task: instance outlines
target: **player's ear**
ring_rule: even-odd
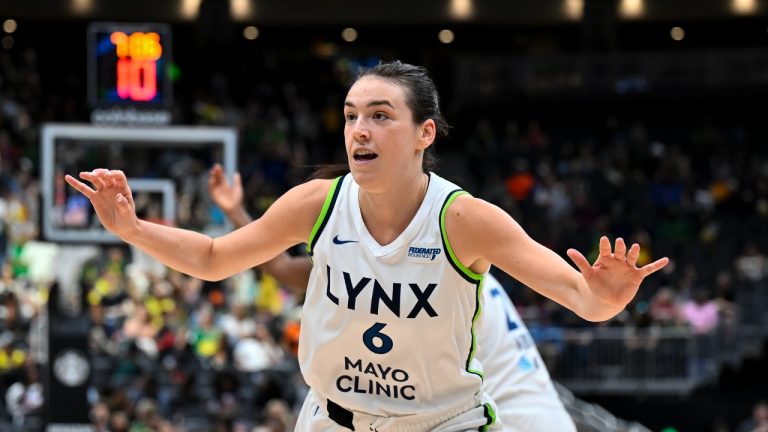
[[[418,145],[417,150],[423,150],[429,147],[434,141],[436,137],[436,125],[433,119],[428,119],[419,125],[417,133],[418,133]]]

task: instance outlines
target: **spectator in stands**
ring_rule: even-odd
[[[2,184],[0,184],[0,268],[4,268],[5,264],[8,247],[9,239],[9,228],[5,221],[5,217],[7,212],[7,202],[3,197],[4,193]]]
[[[150,399],[145,398],[140,400],[136,406],[135,414],[136,418],[131,424],[130,428],[130,432],[151,432],[158,431],[161,422],[155,402]]]
[[[650,315],[654,323],[663,326],[676,326],[680,321],[681,313],[679,303],[671,288],[661,288],[651,300],[650,309]]]
[[[728,270],[724,270],[717,273],[715,283],[715,301],[718,307],[719,313],[719,322],[722,328],[729,333],[733,332],[738,324],[738,312],[736,304],[734,302],[734,291],[731,274]]]
[[[718,306],[706,290],[700,288],[695,291],[694,297],[683,304],[681,314],[683,322],[688,325],[692,333],[692,341],[695,355],[689,357],[689,373],[696,378],[703,378],[714,372],[714,359],[715,351],[714,340],[711,335],[717,327],[720,318]]]
[[[283,359],[283,351],[275,342],[264,324],[257,324],[251,332],[244,334],[234,347],[234,354],[233,352],[235,367],[239,370],[249,372],[255,372],[275,366]]]
[[[31,414],[40,414],[44,400],[43,389],[43,385],[40,381],[37,371],[36,366],[28,361],[24,371],[24,380],[16,382],[10,386],[6,392],[4,400],[13,420],[14,425],[19,428],[30,428],[35,426],[26,419]]]
[[[263,423],[263,427],[265,427],[267,431],[274,432],[288,432],[294,430],[295,419],[286,403],[282,400],[274,399],[268,402],[265,410],[266,418]]]
[[[135,343],[145,354],[151,357],[156,357],[157,353],[157,346],[155,340],[158,330],[152,322],[152,318],[148,312],[146,306],[142,302],[134,300],[132,306],[132,310],[129,314],[123,325],[122,332],[123,341]]]
[[[740,424],[736,430],[736,432],[768,432],[768,401],[761,400],[754,405],[751,418],[746,419]]]
[[[241,303],[236,303],[229,310],[224,312],[218,322],[218,327],[223,331],[227,338],[229,343],[233,346],[242,338],[253,334],[255,330],[256,324],[252,317],[250,317],[250,312],[248,306]]]
[[[548,149],[550,142],[548,135],[543,130],[539,122],[535,120],[533,120],[528,123],[526,132],[521,141],[526,148],[535,154],[541,154]]]
[[[4,294],[0,295],[0,319],[3,319],[0,323],[0,332],[7,332],[11,334],[14,341],[23,341],[29,330],[29,321],[22,313],[19,299],[15,292],[7,292]]]
[[[110,432],[129,432],[130,426],[130,421],[128,416],[125,412],[121,411],[116,411],[111,415],[110,422]]]
[[[98,401],[93,405],[91,409],[90,416],[91,423],[94,428],[94,432],[109,432],[109,422],[110,416],[109,407],[102,401]]]
[[[533,175],[530,171],[528,161],[522,158],[517,158],[512,165],[512,171],[509,176],[505,179],[505,184],[508,192],[516,201],[526,201],[529,197],[536,183],[536,181]]]
[[[188,341],[194,348],[195,353],[202,359],[210,359],[219,351],[222,335],[221,330],[214,325],[214,310],[209,304],[204,303],[197,309],[197,320],[189,330]]]
[[[710,333],[717,325],[719,321],[719,312],[717,304],[714,300],[710,299],[707,290],[700,289],[695,292],[694,298],[685,302],[682,307],[681,314],[684,323],[690,326],[693,333],[698,335]]]
[[[105,324],[104,313],[104,307],[100,304],[95,304],[89,307],[91,323],[89,338],[89,345],[92,355],[97,356],[103,355],[106,356],[113,356],[117,354],[117,345],[112,338],[112,330]]]
[[[755,244],[750,242],[745,246],[741,255],[735,259],[735,265],[736,271],[739,279],[750,282],[757,282],[763,280],[768,274],[768,259],[761,252]]]

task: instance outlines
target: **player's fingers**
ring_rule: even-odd
[[[119,192],[125,197],[128,203],[132,202],[132,195],[129,183],[125,174],[122,170],[112,170],[106,175],[111,179],[114,186],[118,188]]]
[[[627,255],[627,264],[632,265],[630,266],[635,266],[639,257],[640,252],[640,248],[639,244],[635,243],[630,247],[628,254]]]
[[[639,269],[643,278],[663,268],[669,263],[669,259],[666,257],[664,257]]]
[[[91,183],[92,186],[96,193],[97,192],[104,188],[104,184],[102,180],[97,177],[92,171],[87,172],[80,172],[79,177]]]
[[[215,163],[211,171],[211,175],[219,180],[223,178],[224,176],[223,168],[221,164],[217,163]]]
[[[235,172],[234,176],[233,177],[233,182],[235,186],[237,186],[241,187],[242,185],[242,180],[241,175],[239,172]]]
[[[98,176],[94,178],[96,184],[98,185],[97,189],[99,190],[107,188],[111,186],[112,186],[112,184],[111,180],[103,176]]]
[[[111,170],[106,173],[106,177],[112,180],[114,185],[120,187],[127,187],[127,178],[124,173],[120,170]]]
[[[625,259],[626,251],[626,245],[623,239],[623,238],[620,237],[616,239],[614,253],[614,257],[618,259]]]
[[[118,212],[125,215],[131,212],[129,200],[121,193],[117,193],[115,198],[117,205]]]
[[[96,191],[92,189],[87,185],[81,182],[70,175],[66,174],[65,177],[65,181],[74,188],[90,199],[96,192]]]
[[[611,246],[610,241],[606,236],[602,236],[600,239],[599,248],[599,255],[602,257],[610,257],[611,253]]]
[[[103,189],[107,187],[111,186],[111,181],[108,180],[107,177],[109,170],[101,168],[91,171],[92,177],[91,182],[95,185],[97,190]]]
[[[580,252],[576,250],[571,248],[566,252],[569,257],[581,272],[581,273],[585,275],[589,274],[592,270],[591,266],[585,257]]]
[[[216,185],[222,183],[224,180],[224,176],[223,171],[221,165],[217,163],[213,167],[210,174],[209,179],[209,184]]]

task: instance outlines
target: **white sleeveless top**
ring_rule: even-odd
[[[498,408],[505,425],[514,423],[505,419],[505,412],[519,407],[522,399],[530,395],[536,395],[539,403],[544,396],[549,396],[553,403],[560,404],[559,397],[534,341],[525,324],[501,284],[489,273],[484,276],[483,298],[483,328],[478,334],[478,348],[477,357],[481,361],[486,377],[483,389],[492,397]]]
[[[482,275],[473,273],[456,260],[444,233],[444,211],[456,196],[466,192],[431,172],[429,185],[423,202],[407,228],[390,244],[381,246],[369,233],[362,219],[358,198],[359,188],[350,174],[335,180],[312,232],[307,247],[313,262],[302,318],[299,351],[300,366],[305,379],[314,392],[348,409],[379,416],[394,416],[435,413],[466,403],[481,390],[483,374],[479,362],[474,358],[481,303]]]

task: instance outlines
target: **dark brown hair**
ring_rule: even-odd
[[[361,68],[350,87],[362,78],[371,76],[383,79],[404,89],[406,96],[406,103],[412,113],[414,122],[420,124],[429,119],[434,120],[436,127],[436,139],[448,137],[450,127],[441,112],[438,93],[434,83],[428,74],[426,68],[405,63],[396,60],[391,62],[382,62],[372,68]],[[334,178],[349,171],[348,164],[319,165],[310,177],[311,179],[322,178]],[[432,145],[425,150],[421,168],[426,172],[434,170],[438,161]]]
[[[450,127],[441,112],[437,89],[426,68],[405,63],[396,60],[391,62],[381,62],[377,66],[366,69],[361,68],[356,77],[353,84],[362,78],[370,76],[381,78],[403,88],[406,94],[406,103],[412,112],[414,122],[420,124],[429,119],[434,120],[436,127],[436,139],[448,137]],[[422,167],[426,172],[432,170],[436,167],[437,159],[432,146],[425,149]]]

